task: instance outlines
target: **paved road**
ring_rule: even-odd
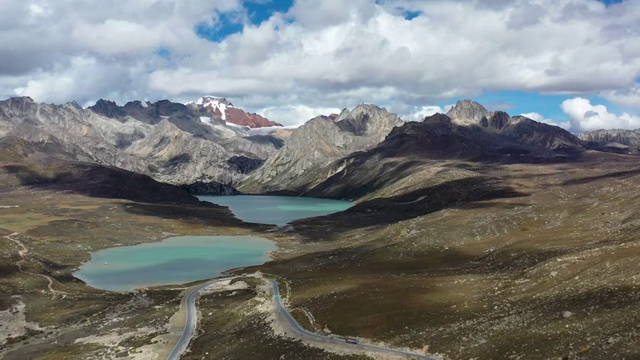
[[[308,331],[301,327],[299,324],[286,309],[282,302],[277,281],[270,279],[273,289],[273,300],[279,312],[283,315],[293,332],[303,339],[308,339],[315,342],[337,344],[344,346],[348,346],[357,349],[370,352],[382,353],[403,356],[411,359],[432,360],[439,360],[439,359],[406,351],[388,348],[360,342],[357,344],[346,343],[344,338],[340,338],[322,335]]]
[[[308,331],[301,327],[284,306],[282,302],[277,281],[269,279],[273,289],[273,300],[278,310],[283,316],[290,327],[290,330],[301,338],[318,343],[336,344],[350,347],[364,351],[382,353],[403,356],[411,359],[430,360],[439,360],[439,359],[410,352],[378,346],[361,342],[357,344],[346,343],[344,338],[340,338],[322,335]],[[186,320],[182,335],[172,352],[168,355],[167,360],[178,360],[184,352],[192,338],[197,326],[197,313],[195,305],[195,300],[203,289],[208,286],[215,283],[231,280],[234,277],[212,280],[202,284],[189,290],[186,294],[182,306],[186,306]]]
[[[197,326],[197,313],[195,305],[195,300],[203,289],[208,286],[215,283],[231,280],[233,277],[229,278],[217,279],[216,280],[210,281],[190,289],[186,294],[182,306],[186,306],[186,320],[182,335],[170,354],[168,355],[167,360],[178,360],[182,354],[183,354],[192,338]]]

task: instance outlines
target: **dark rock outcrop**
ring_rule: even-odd
[[[123,108],[119,106],[114,102],[109,100],[99,99],[95,105],[89,107],[88,109],[94,112],[94,113],[102,115],[109,118],[120,119],[124,118],[127,114],[127,111]]]
[[[238,195],[241,193],[232,186],[216,182],[196,182],[191,184],[181,186],[189,193],[195,195],[227,196],[228,195]]]
[[[233,156],[226,161],[229,166],[230,170],[239,173],[244,174],[248,174],[254,171],[261,166],[265,161],[261,159],[251,158],[244,156]]]

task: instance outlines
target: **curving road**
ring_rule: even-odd
[[[291,331],[303,339],[310,340],[314,342],[336,344],[364,351],[389,354],[399,356],[405,356],[411,359],[432,360],[439,360],[439,359],[432,357],[406,351],[388,348],[360,342],[356,344],[346,343],[344,338],[326,336],[311,332],[302,328],[289,312],[287,311],[282,302],[277,281],[273,279],[269,279],[273,288],[273,300],[278,310],[282,314],[289,326]]]
[[[178,360],[182,354],[183,354],[192,338],[197,326],[197,313],[195,303],[196,298],[198,297],[201,291],[209,285],[233,279],[235,277],[230,277],[206,282],[196,287],[192,288],[186,293],[182,306],[186,306],[186,310],[185,317],[186,317],[184,329],[179,340],[167,358],[167,360]]]
[[[440,360],[436,358],[406,351],[388,348],[360,342],[356,344],[346,343],[344,338],[326,336],[311,332],[301,327],[298,323],[283,305],[277,281],[273,279],[268,279],[273,289],[273,300],[276,307],[289,326],[291,333],[296,335],[302,339],[317,343],[321,343],[344,346],[363,351],[374,352],[394,355],[399,356],[405,356],[411,359],[430,360]],[[236,277],[231,277],[214,280],[204,283],[196,287],[189,289],[185,296],[182,306],[186,306],[186,319],[183,331],[179,340],[167,358],[167,360],[178,360],[184,352],[192,338],[197,326],[197,314],[195,302],[201,291],[209,285],[233,279]]]

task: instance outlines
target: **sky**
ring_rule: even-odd
[[[184,102],[206,95],[225,97],[237,106],[287,125],[299,124],[315,116],[370,102],[384,107],[408,120],[417,120],[435,112],[443,112],[460,99],[474,99],[493,111],[502,109],[513,115],[521,114],[577,132],[606,128],[640,129],[640,1],[634,0],[303,0],[100,0],[0,0],[0,97],[29,96],[40,102],[61,103],[76,101],[85,107],[104,97],[122,104],[134,100],[156,101],[162,99]]]

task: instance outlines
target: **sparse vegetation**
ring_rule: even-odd
[[[74,359],[149,356],[149,348],[166,350],[169,318],[178,310],[181,288],[153,288],[144,293],[109,293],[89,288],[71,276],[77,266],[89,258],[89,252],[108,247],[154,241],[173,235],[257,234],[276,240],[281,247],[273,262],[253,268],[277,276],[296,318],[309,329],[365,338],[395,346],[422,349],[453,359],[482,358],[540,359],[555,358],[595,359],[639,357],[640,291],[639,262],[640,160],[634,157],[587,152],[577,162],[553,164],[486,164],[460,161],[416,162],[410,175],[396,182],[390,178],[362,185],[364,190],[356,207],[343,213],[299,222],[275,232],[269,227],[237,222],[225,208],[112,199],[50,187],[15,183],[15,173],[2,172],[2,207],[0,211],[0,292],[0,311],[11,311],[17,300],[25,303],[24,318],[30,332],[5,334],[9,341],[0,347],[0,354],[7,359]],[[301,358],[357,358],[332,354],[274,334],[263,315],[250,311],[257,283],[248,278],[249,289],[206,295],[199,300],[199,309],[204,316],[187,358]],[[63,169],[42,169],[37,172],[55,174]],[[29,249],[26,254],[14,239]]]

